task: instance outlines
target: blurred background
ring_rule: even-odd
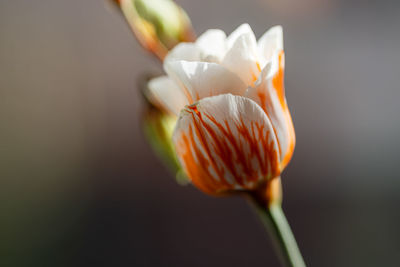
[[[161,71],[160,64],[141,49],[118,10],[104,0],[40,0],[0,0],[0,266],[279,266],[268,237],[245,201],[239,198],[216,198],[207,196],[190,186],[180,187],[145,142],[140,123],[143,104],[136,86],[138,78],[149,71]],[[297,135],[297,146],[291,163],[283,174],[284,207],[308,266],[400,266],[400,177],[399,173],[400,127],[400,5],[398,1],[278,0],[178,0],[190,16],[198,34],[209,28],[220,28],[229,33],[243,22],[249,22],[258,37],[268,28],[277,24],[283,24],[286,55],[286,92]]]

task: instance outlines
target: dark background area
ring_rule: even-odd
[[[157,61],[142,51],[118,11],[102,0],[40,0],[0,0],[0,266],[280,266],[262,226],[244,201],[239,198],[216,198],[207,196],[190,186],[181,187],[153,153],[144,139],[140,125],[142,102],[136,86],[139,76],[149,71],[162,71]],[[179,0],[180,4],[187,10],[198,34],[209,28],[220,28],[229,33],[243,22],[249,22],[258,37],[272,25],[283,24],[286,56],[286,92],[297,135],[297,144],[293,160],[283,174],[284,207],[308,266],[400,266],[399,168],[400,130],[400,5],[398,1],[272,0],[202,0]]]

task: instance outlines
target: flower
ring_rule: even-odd
[[[292,157],[295,144],[295,134],[284,91],[284,60],[282,26],[276,26],[267,31],[257,42],[253,32],[248,24],[243,24],[227,37],[223,31],[215,29],[208,30],[193,43],[180,43],[166,55],[164,62],[164,69],[168,75],[152,79],[149,84],[149,97],[153,103],[171,114],[179,115],[172,138],[177,156],[185,172],[194,185],[206,193],[217,194],[238,190],[254,190],[279,176]]]

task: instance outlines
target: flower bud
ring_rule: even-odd
[[[190,20],[183,9],[171,0],[119,0],[118,2],[135,35],[143,47],[157,56],[158,58],[162,60],[168,52],[171,49],[180,42],[189,42],[194,40],[194,35]]]
[[[172,141],[172,134],[177,121],[177,117],[162,110],[155,105],[150,103],[147,91],[147,81],[141,86],[144,97],[146,100],[146,105],[143,116],[143,127],[145,136],[151,146],[163,163],[167,166],[169,170],[175,174],[177,182],[182,185],[188,184],[188,180],[181,168],[176,156]]]

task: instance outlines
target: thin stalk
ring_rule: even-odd
[[[270,204],[267,208],[262,202],[258,202],[256,198],[252,198],[254,206],[260,219],[272,238],[276,251],[281,261],[282,266],[289,267],[304,267],[306,266],[296,242],[296,241],[279,202]]]

